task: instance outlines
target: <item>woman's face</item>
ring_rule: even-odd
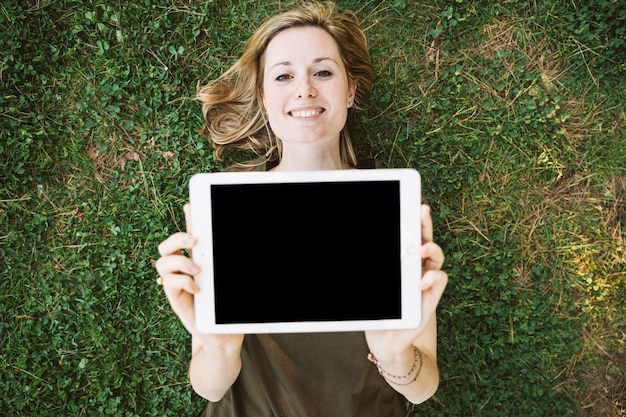
[[[312,143],[334,146],[338,145],[340,133],[346,123],[348,108],[354,99],[355,87],[349,85],[346,71],[336,42],[324,29],[307,26],[287,29],[276,35],[267,46],[264,56],[264,65],[262,100],[273,132],[284,144],[295,143],[305,144]]]

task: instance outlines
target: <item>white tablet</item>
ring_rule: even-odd
[[[198,240],[191,256],[202,269],[196,280],[201,290],[195,297],[196,325],[202,333],[284,333],[350,331],[414,328],[421,322],[421,258],[419,254],[421,243],[421,186],[419,173],[411,169],[364,169],[358,170],[279,172],[229,172],[196,174],[190,179],[191,232]]]

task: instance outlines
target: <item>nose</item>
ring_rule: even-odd
[[[314,86],[309,77],[301,77],[297,86],[296,93],[297,98],[302,98],[306,97],[307,98],[314,97],[318,94]]]

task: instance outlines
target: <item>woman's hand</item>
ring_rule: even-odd
[[[183,250],[191,252],[197,241],[191,234],[180,232],[172,235],[160,244],[158,250],[161,257],[155,262],[155,267],[160,277],[159,281],[163,286],[167,298],[173,310],[177,315],[189,333],[196,334],[197,330],[195,322],[194,301],[194,294],[198,293],[199,289],[193,277],[200,272],[199,266],[191,259],[183,254]],[[185,205],[184,210],[188,231],[190,222],[190,205]]]
[[[190,254],[198,241],[189,233],[191,224],[190,207],[188,203],[184,207],[187,233],[180,232],[172,235],[160,244],[158,248],[161,257],[156,261],[155,265],[168,300],[172,308],[188,332],[194,336],[194,353],[202,345],[220,346],[224,343],[234,340],[240,346],[243,340],[243,335],[211,335],[199,333],[196,325],[194,303],[194,297],[200,290],[193,277],[200,272],[200,267],[191,259],[183,254],[184,249]]]
[[[422,245],[420,249],[422,260],[422,278],[420,284],[422,292],[422,320],[420,326],[415,329],[397,330],[366,331],[366,337],[369,348],[381,362],[392,359],[396,354],[412,349],[411,345],[416,345],[434,355],[436,354],[436,310],[448,281],[447,273],[441,270],[444,260],[443,250],[433,240],[433,225],[429,206],[423,205],[421,209],[422,233]]]

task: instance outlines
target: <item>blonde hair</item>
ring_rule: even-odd
[[[349,83],[356,86],[356,92],[353,109],[361,109],[360,105],[372,86],[372,69],[366,37],[354,13],[347,11],[339,11],[334,4],[313,2],[304,4],[289,11],[277,15],[264,22],[249,39],[242,55],[234,65],[216,79],[197,89],[197,98],[202,104],[202,109],[205,122],[200,133],[206,135],[213,144],[217,158],[221,160],[224,150],[240,150],[253,151],[265,161],[280,160],[281,143],[272,133],[264,113],[260,93],[263,87],[264,54],[268,44],[279,32],[293,27],[312,26],[322,28],[333,37],[337,44],[345,66]],[[346,125],[340,135],[340,150],[342,161],[354,167],[357,163]]]

